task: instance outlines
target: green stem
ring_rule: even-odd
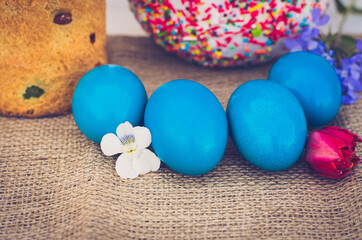
[[[347,19],[347,13],[344,13],[340,22],[338,26],[338,35],[341,35],[343,31],[344,26]]]
[[[354,6],[355,8],[356,2],[356,0],[352,0],[348,7],[347,8],[345,13],[343,14],[342,19],[339,24],[338,29],[338,35],[341,35],[343,33],[343,29],[346,21],[348,17],[348,12],[349,14]]]

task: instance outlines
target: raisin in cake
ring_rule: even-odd
[[[0,115],[36,117],[70,112],[73,91],[78,81],[86,72],[99,65],[105,64],[107,60],[105,49],[106,36],[105,27],[105,0],[5,0],[0,3],[0,81],[1,88],[0,99]]]

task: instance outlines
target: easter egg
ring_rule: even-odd
[[[298,99],[302,106],[309,126],[317,127],[325,125],[335,117],[339,110],[341,104],[342,92],[338,75],[332,66],[322,57],[313,53],[307,52],[296,52],[285,55],[274,64],[269,73],[268,79],[274,82],[281,84],[289,89]]]
[[[108,133],[115,133],[117,126],[122,123],[128,121],[134,126],[142,124],[144,112],[147,100],[147,95],[144,86],[138,77],[129,70],[123,67],[115,65],[104,65],[93,69],[87,73],[81,78],[76,87],[73,95],[72,104],[72,109],[75,122],[83,134],[94,142],[99,143],[104,135]]]
[[[284,87],[271,81],[263,80],[254,80],[245,83],[240,86],[234,91],[229,100],[227,107],[227,115],[229,123],[230,134],[234,144],[242,156],[250,163],[262,169],[272,171],[277,171],[287,169],[295,163],[303,152],[307,134],[306,120],[301,106],[296,97],[288,90]]]
[[[228,132],[228,128],[226,115],[222,106],[214,94],[208,89],[202,85],[196,82],[188,80],[175,80],[165,84],[160,87],[153,93],[148,102],[145,111],[144,124],[150,131],[152,135],[152,147],[159,158],[169,167],[175,171],[187,175],[199,175],[204,174],[214,169],[222,158],[227,145]]]
[[[205,66],[217,66],[221,67],[242,65],[258,63],[273,59],[286,53],[283,47],[284,39],[297,36],[302,28],[307,26],[312,22],[311,11],[316,8],[325,9],[329,0],[305,0],[289,1],[279,0],[267,1],[253,0],[235,1],[215,0],[191,1],[169,0],[165,1],[129,0],[131,8],[142,27],[149,33],[156,43],[168,51],[176,54],[181,58],[193,61]]]

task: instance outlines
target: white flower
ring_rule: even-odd
[[[160,160],[154,153],[147,149],[151,142],[151,133],[146,127],[133,127],[128,121],[118,126],[116,131],[117,137],[115,134],[109,133],[104,136],[101,141],[101,150],[105,155],[110,156],[121,153],[116,162],[116,170],[119,176],[123,178],[136,178],[140,174],[145,174],[149,172],[158,170],[160,166]]]

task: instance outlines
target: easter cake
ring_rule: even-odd
[[[95,0],[91,1],[81,0],[32,0],[22,0],[14,1],[6,0],[0,4],[0,83],[2,87],[0,97],[0,115],[36,117],[50,115],[68,113],[71,109],[71,102],[74,89],[79,79],[87,72],[96,66],[107,63],[105,48],[106,35],[105,28],[105,0]]]
[[[301,28],[308,26],[311,22],[311,11],[315,8],[326,9],[327,0],[205,0],[157,0],[153,1],[143,0],[129,0],[131,8],[137,19],[145,30],[150,33],[155,42],[167,50],[176,54],[181,58],[193,61],[205,66],[217,66],[221,67],[251,64],[263,62],[280,56],[286,52],[283,48],[283,39],[295,36],[300,33]]]

